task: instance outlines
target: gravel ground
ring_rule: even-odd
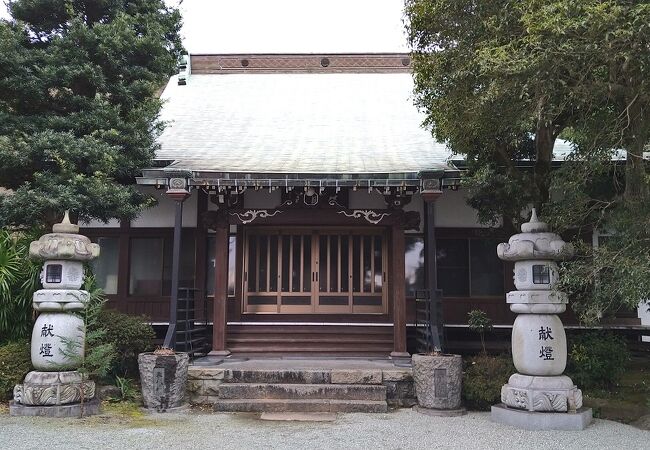
[[[346,449],[355,448],[442,448],[475,449],[497,448],[512,449],[561,449],[605,448],[630,450],[637,449],[650,449],[650,432],[611,421],[597,420],[584,431],[531,432],[491,423],[488,413],[471,413],[463,417],[441,418],[422,415],[409,409],[383,414],[352,414],[340,415],[335,422],[324,423],[304,422],[276,422],[262,421],[250,414],[181,413],[157,415],[147,415],[143,418],[123,419],[113,416],[101,416],[84,419],[52,419],[0,416],[0,449],[108,449],[227,448],[298,448],[305,449],[336,448]]]

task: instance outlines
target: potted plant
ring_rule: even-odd
[[[170,409],[183,407],[187,405],[186,385],[189,360],[189,354],[182,352],[176,352],[172,349],[166,348],[159,348],[152,352],[139,353],[138,360],[143,399],[145,407],[160,412],[164,412]]]

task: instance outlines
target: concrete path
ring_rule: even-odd
[[[188,413],[154,415],[131,419],[103,416],[84,419],[60,419],[18,418],[0,415],[0,447],[4,449],[154,449],[159,450],[171,448],[203,449],[214,448],[243,449],[267,448],[324,449],[352,449],[398,448],[429,449],[433,448],[484,449],[498,448],[513,449],[650,449],[650,432],[614,422],[597,419],[587,430],[571,432],[530,432],[490,423],[488,413],[471,413],[462,417],[440,418],[421,415],[409,409],[383,414],[352,414],[340,415],[335,422],[277,422],[261,421],[254,415],[240,414]]]

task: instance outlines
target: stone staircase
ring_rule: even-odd
[[[389,406],[410,406],[412,394],[412,381],[410,369],[399,369],[387,371],[377,370],[333,369],[239,370],[212,368],[190,367],[188,379],[191,402],[195,404],[209,404],[219,412],[387,412]]]

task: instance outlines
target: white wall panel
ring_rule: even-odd
[[[436,227],[456,227],[461,228],[486,227],[478,222],[478,216],[476,210],[467,205],[464,191],[460,189],[456,191],[448,190],[444,190],[442,195],[436,200],[435,207],[435,223]]]
[[[120,224],[120,221],[116,219],[111,219],[108,223],[104,223],[101,221],[95,220],[91,220],[87,222],[82,220],[79,224],[81,228],[119,228]]]
[[[145,227],[159,228],[166,227],[173,227],[175,215],[175,202],[166,196],[164,189],[158,190],[154,188],[142,187],[142,191],[155,197],[158,201],[157,205],[142,212],[139,217],[135,219],[131,222],[131,226],[140,228]],[[195,189],[184,203],[183,208],[183,227],[196,227],[197,201],[198,195]]]

